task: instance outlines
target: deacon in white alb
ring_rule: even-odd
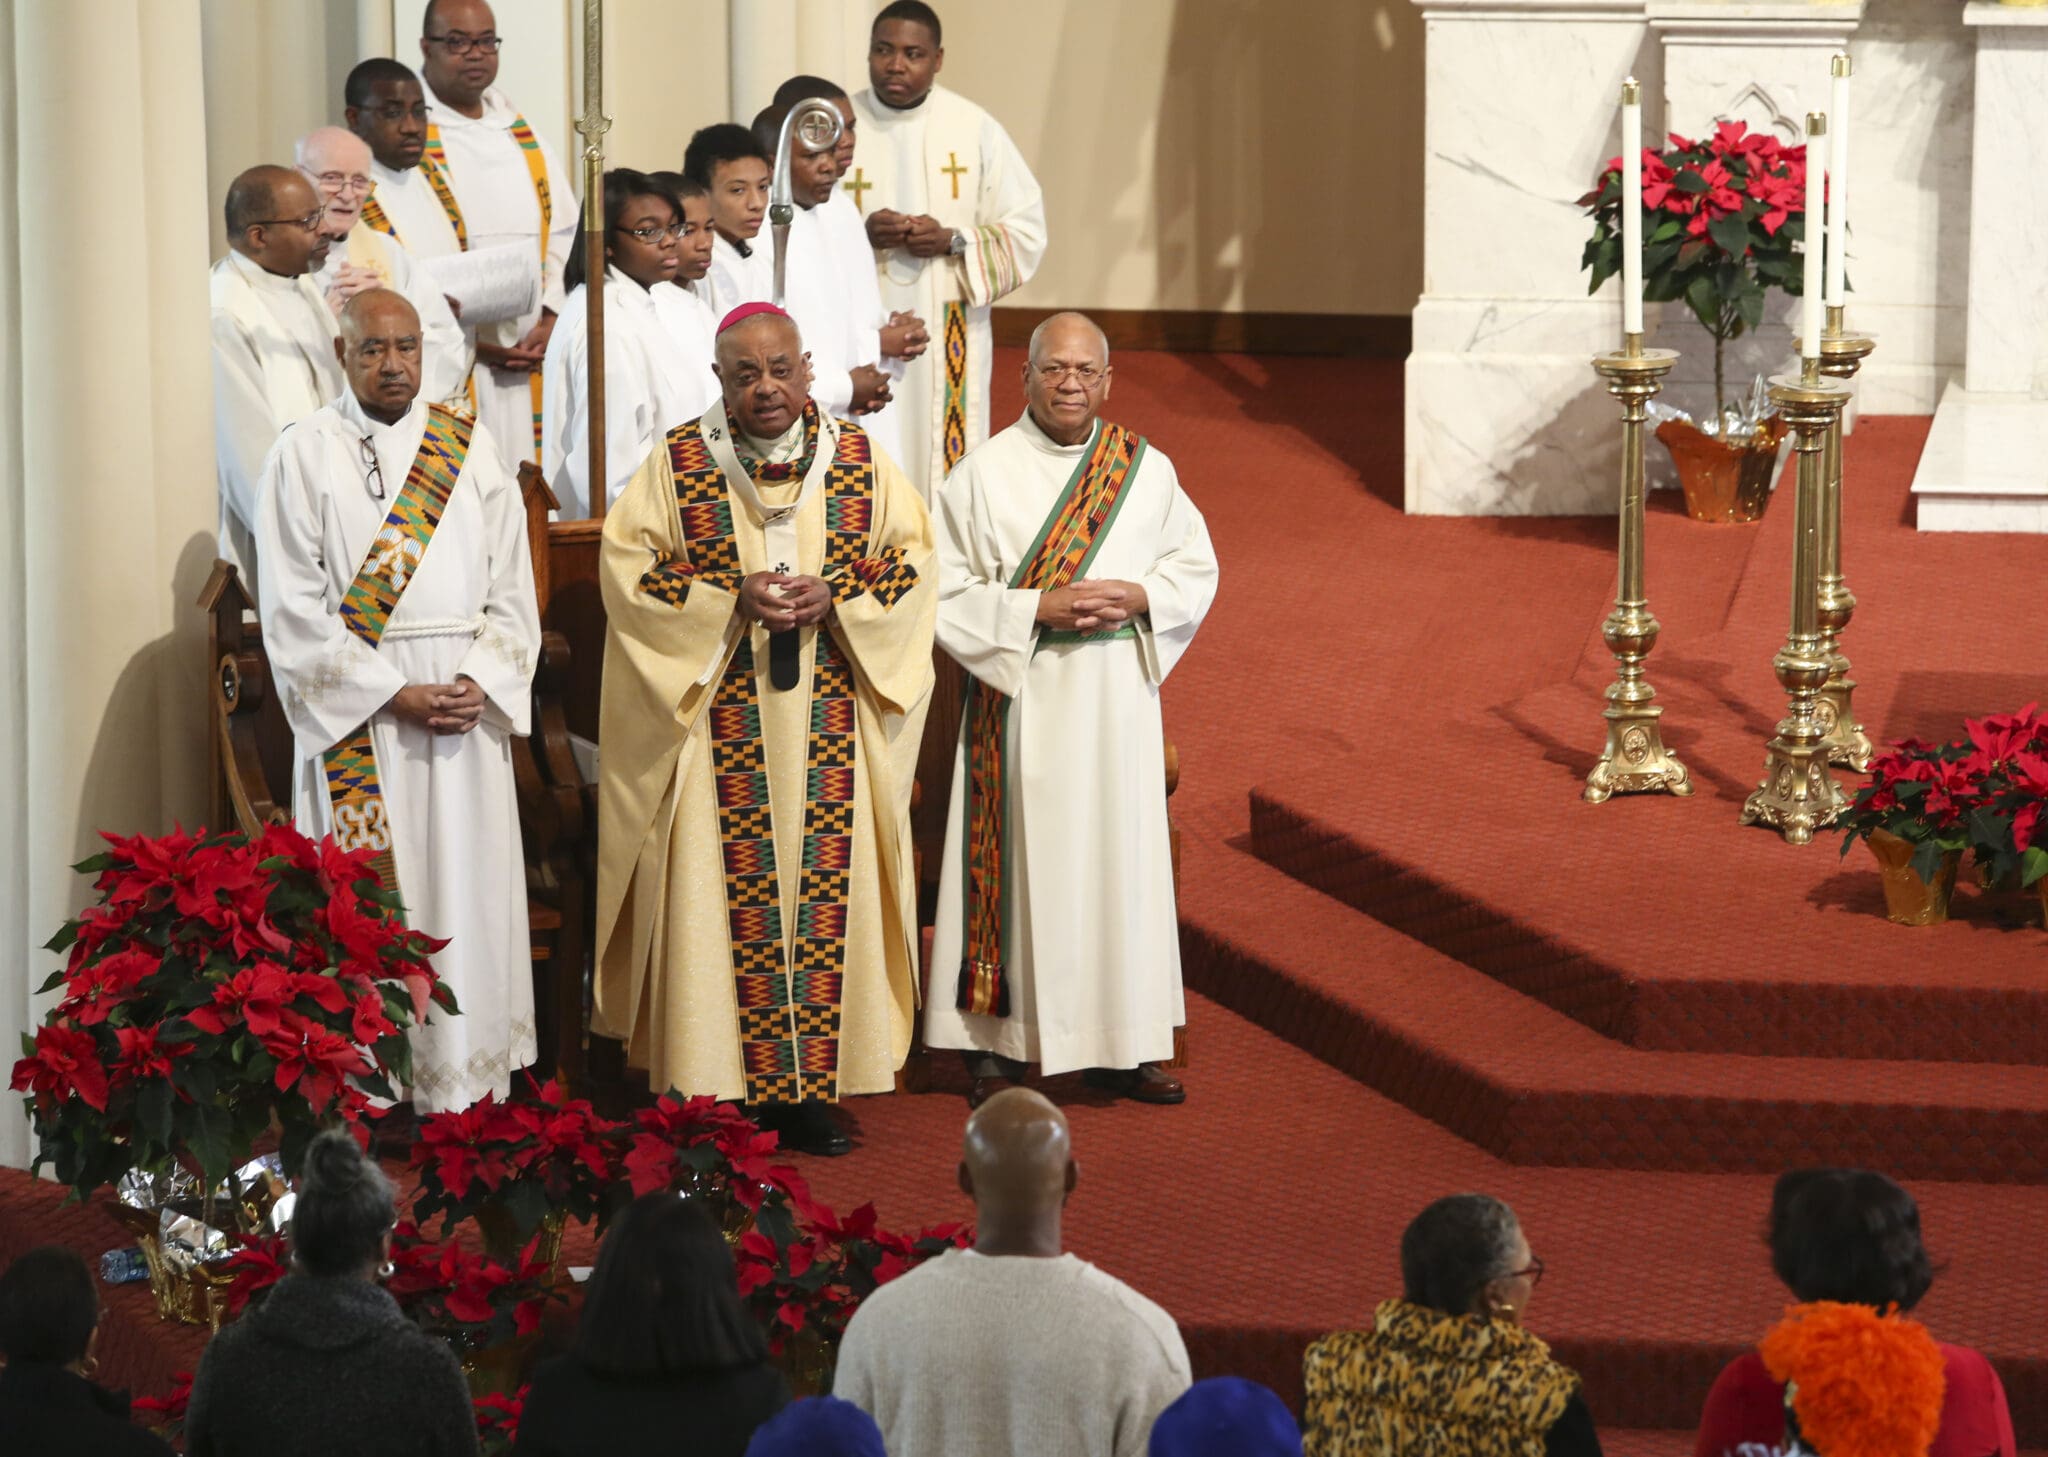
[[[872,25],[869,58],[870,88],[854,98],[860,133],[852,176],[841,184],[859,206],[879,262],[883,306],[918,316],[930,331],[932,347],[909,365],[895,392],[905,469],[931,499],[951,466],[988,436],[992,336],[989,306],[1032,278],[1047,241],[1041,191],[1030,170],[1003,128],[980,107],[933,83],[944,58],[938,16],[920,0],[897,0],[881,9]]]
[[[405,296],[420,316],[423,332],[422,396],[430,402],[466,411],[470,347],[445,297],[395,237],[367,225],[361,213],[376,183],[369,173],[374,160],[367,144],[345,128],[323,126],[300,139],[294,152],[298,165],[321,193],[326,208],[321,230],[331,243],[325,262],[311,277],[336,313],[356,294],[372,288],[388,288]]]
[[[683,224],[676,199],[645,173],[616,168],[605,175],[606,272],[604,286],[606,507],[610,506],[671,428],[698,417],[712,400],[701,381],[715,378],[702,366],[694,367],[671,336],[653,297],[654,289],[674,290]],[[557,499],[560,519],[583,519],[594,514],[588,455],[591,431],[585,237],[579,231],[566,268],[569,291],[546,354],[542,469]]]
[[[294,816],[302,831],[377,852],[379,873],[402,897],[409,926],[450,943],[433,960],[461,1005],[459,1017],[439,1014],[412,1034],[411,1094],[418,1112],[461,1110],[485,1093],[508,1094],[513,1073],[536,1054],[524,875],[510,739],[527,732],[539,627],[523,508],[515,478],[483,428],[418,397],[422,340],[415,310],[393,291],[358,294],[343,310],[340,352],[348,383],[338,398],[284,434],[266,467],[259,528],[267,575],[261,625],[295,743]]]
[[[539,304],[510,319],[488,325],[476,317],[478,365],[472,376],[478,417],[512,459],[539,459],[542,400],[541,373],[547,342],[563,299],[562,271],[580,218],[570,180],[557,155],[496,86],[500,43],[491,7],[482,0],[430,0],[423,14],[420,44],[428,124],[421,164],[469,253],[517,243],[538,272]]]
[[[1165,456],[1128,430],[1099,418],[1111,384],[1106,339],[1084,315],[1058,314],[1038,326],[1024,371],[1025,417],[966,456],[942,488],[936,509],[940,591],[938,643],[973,675],[955,765],[925,1021],[927,1045],[964,1050],[977,1104],[1027,1061],[1049,1075],[1082,1068],[1092,1084],[1143,1102],[1182,1102],[1181,1084],[1154,1064],[1171,1056],[1173,1029],[1184,1021],[1164,776],[1159,688],[1193,638],[1215,593],[1218,569],[1205,524]]]
[[[210,282],[214,428],[220,501],[218,551],[221,558],[236,565],[250,597],[259,601],[255,538],[259,480],[266,457],[284,427],[317,411],[341,389],[342,377],[334,353],[335,318],[308,274],[323,264],[330,245],[321,231],[322,207],[312,184],[296,170],[262,165],[237,176],[224,202],[229,253],[212,267]]]

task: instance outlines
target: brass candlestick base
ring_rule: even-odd
[[[1773,661],[1776,677],[1788,696],[1787,714],[1768,746],[1763,779],[1744,805],[1741,824],[1761,823],[1778,831],[1789,844],[1808,844],[1816,829],[1834,822],[1847,799],[1831,776],[1819,694],[1829,678],[1831,658],[1824,652],[1819,617],[1820,522],[1824,488],[1826,439],[1831,425],[1838,429],[1848,388],[1810,368],[1801,378],[1782,377],[1772,380],[1771,397],[1794,432],[1798,464],[1795,510],[1795,545],[1789,633]]]
[[[1647,404],[1678,357],[1674,350],[1642,350],[1639,336],[1631,335],[1622,351],[1598,356],[1592,362],[1622,406],[1623,430],[1617,595],[1614,608],[1603,623],[1603,639],[1617,660],[1617,678],[1606,692],[1606,743],[1600,758],[1588,776],[1582,797],[1589,803],[1602,803],[1615,793],[1664,792],[1684,797],[1694,793],[1688,770],[1662,743],[1660,724],[1663,708],[1654,703],[1655,694],[1642,668],[1657,639],[1661,626],[1649,610],[1644,587],[1644,426]]]
[[[1850,664],[1839,643],[1858,603],[1846,585],[1842,565],[1841,507],[1844,475],[1841,419],[1839,413],[1828,429],[1824,453],[1824,493],[1821,518],[1818,614],[1824,652],[1830,660],[1829,680],[1821,690],[1819,708],[1830,763],[1865,772],[1874,754],[1873,744],[1854,717],[1853,694],[1857,683],[1849,676]],[[1830,307],[1821,343],[1821,373],[1842,380],[1853,378],[1877,342],[1870,336],[1849,333],[1844,325],[1842,308]]]

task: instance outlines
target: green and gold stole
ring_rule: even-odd
[[[339,611],[344,627],[373,648],[378,645],[392,613],[425,554],[457,482],[470,446],[472,423],[438,405],[430,405],[421,444],[404,484],[345,594]],[[323,764],[336,841],[343,850],[373,850],[372,866],[386,890],[398,890],[392,855],[393,839],[383,799],[369,721],[325,753]]]
[[[963,885],[965,897],[964,944],[955,1004],[963,1011],[1005,1018],[1011,1011],[1010,986],[1005,967],[1009,941],[1009,892],[1013,876],[1007,800],[1012,699],[970,676],[963,711],[967,749],[967,804]],[[1147,449],[1144,439],[1126,428],[1106,422],[1042,526],[1037,539],[1009,581],[1011,589],[1050,591],[1084,578],[1123,502],[1125,491]],[[1135,630],[1128,626],[1096,633],[1041,634],[1038,642],[1123,637]]]
[[[466,252],[469,246],[465,222],[453,191],[445,149],[436,123],[429,121],[420,165],[456,234],[459,247]],[[540,212],[539,250],[544,277],[552,215],[551,188],[542,151],[536,134],[522,115],[515,115],[510,131],[522,150]],[[541,370],[530,373],[533,446],[533,460],[540,461],[544,388]],[[471,408],[475,408],[474,382],[470,387]]]
[[[730,946],[747,1101],[777,1104],[837,1096],[844,960],[854,836],[858,749],[854,670],[832,631],[821,626],[814,634],[802,836],[798,865],[778,867],[760,706],[761,691],[750,631],[742,634],[707,711]],[[742,574],[728,483],[696,421],[670,431],[667,441],[685,547],[683,559],[661,555],[639,582],[642,592],[679,607],[696,581],[736,594]],[[825,481],[825,578],[837,604],[870,594],[888,608],[914,587],[918,576],[897,548],[870,547],[874,510],[871,444],[860,427],[843,421]],[[781,875],[785,870],[798,875],[795,933],[785,950]],[[806,407],[807,459],[816,448],[819,425],[815,407]],[[770,466],[756,476],[788,474]]]

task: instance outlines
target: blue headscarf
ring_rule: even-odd
[[[874,1419],[851,1402],[827,1396],[796,1401],[756,1430],[746,1450],[746,1457],[887,1457],[882,1435]]]
[[[1148,1450],[1151,1457],[1302,1457],[1302,1439],[1295,1421],[1279,1398],[1262,1385],[1237,1377],[1216,1377],[1197,1382],[1160,1414],[1152,1430]]]

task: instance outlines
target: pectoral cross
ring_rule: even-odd
[[[858,211],[864,214],[865,208],[863,195],[865,191],[874,189],[875,184],[864,182],[864,168],[856,167],[852,180],[843,184],[844,189],[852,193]]]
[[[967,173],[968,169],[958,163],[956,153],[949,151],[949,166],[939,169],[941,173],[948,176],[951,187],[951,196],[954,201],[960,198],[959,178]]]

